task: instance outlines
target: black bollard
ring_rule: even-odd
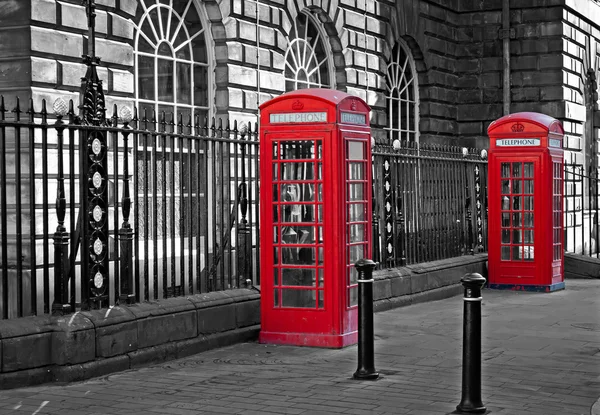
[[[481,290],[486,281],[484,277],[477,273],[473,273],[464,275],[461,281],[465,289],[464,298],[463,343],[462,393],[461,401],[457,407],[457,413],[485,413],[486,409],[481,399]]]
[[[376,263],[368,259],[361,259],[354,264],[358,272],[358,367],[356,371],[353,375],[353,378],[359,380],[372,380],[377,379],[379,375],[374,366],[374,335],[373,312],[373,278],[372,274],[375,267]]]

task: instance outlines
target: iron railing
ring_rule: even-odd
[[[565,252],[575,253],[600,258],[600,248],[599,244],[600,238],[600,196],[600,182],[595,169],[585,170],[583,166],[573,163],[564,164],[564,246]]]
[[[373,150],[373,217],[373,255],[380,268],[388,268],[454,257],[487,250],[487,152],[474,149],[396,141],[393,146],[375,146]]]
[[[0,103],[0,283],[0,317],[6,318],[97,307],[222,290],[259,283],[258,242],[258,139],[256,126],[216,122],[200,124],[200,119],[176,120],[163,113],[158,122],[155,115],[130,116],[119,119],[116,107],[112,116],[102,125],[85,124],[74,114],[72,102],[55,105],[58,115],[48,113],[45,102],[40,112],[35,112],[31,101],[25,118],[18,104],[8,117],[3,98]],[[87,171],[96,167],[85,160],[91,152],[105,160],[106,180]],[[105,258],[107,282],[90,268],[101,266]],[[108,196],[104,199],[89,194],[93,183]],[[86,266],[82,253],[86,250],[99,265]],[[82,236],[90,222],[94,225],[89,239]],[[107,244],[94,234],[107,231]],[[105,144],[90,140],[95,135],[105,137]]]

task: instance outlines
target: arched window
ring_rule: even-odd
[[[397,140],[418,142],[418,88],[416,75],[414,66],[414,62],[407,49],[401,43],[397,43],[393,51],[391,61],[387,67],[386,81],[387,87],[387,114],[388,118],[387,129],[389,133],[390,142]]]
[[[193,0],[173,0],[169,2],[158,2],[154,0],[140,0],[138,19],[135,37],[135,46],[136,102],[142,119],[145,110],[149,119],[152,115],[152,110],[156,111],[157,119],[163,111],[168,114],[173,113],[175,122],[181,114],[185,123],[190,115],[199,116],[201,120],[208,116],[212,100],[210,84],[212,85],[209,54],[207,49],[206,32],[201,16]]]
[[[291,30],[288,39],[288,47],[285,56],[285,69],[286,91],[290,91],[307,88],[334,88],[332,71],[331,54],[328,48],[324,32],[321,31],[312,17],[304,13],[299,13],[295,25]]]

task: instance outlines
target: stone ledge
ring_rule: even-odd
[[[565,279],[583,279],[600,278],[600,259],[577,254],[566,253],[564,257],[564,267]]]

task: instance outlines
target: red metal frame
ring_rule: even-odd
[[[488,268],[490,288],[539,291],[549,292],[564,288],[563,219],[562,193],[563,189],[563,156],[562,143],[564,132],[560,121],[543,114],[525,112],[508,115],[493,122],[488,129],[490,140],[488,186],[489,202],[489,238]]]
[[[353,263],[362,257],[371,258],[371,158],[369,116],[370,109],[364,101],[339,91],[320,89],[306,89],[281,95],[261,106],[260,168],[261,278],[261,325],[260,342],[326,347],[343,347],[357,342],[357,277]]]

